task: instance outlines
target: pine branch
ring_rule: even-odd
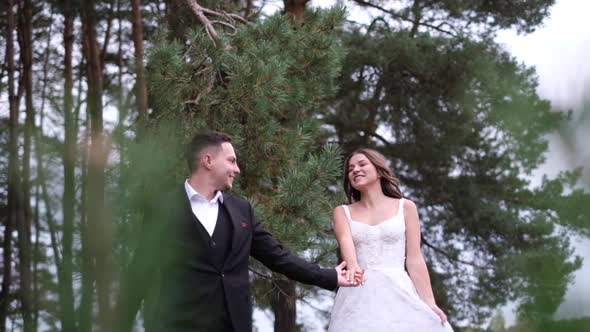
[[[239,15],[225,12],[226,11],[216,11],[203,7],[195,0],[186,0],[187,5],[189,6],[196,18],[204,27],[207,34],[214,43],[219,40],[219,34],[212,25],[217,24],[230,28],[232,30],[234,35],[237,30],[236,25],[236,20],[246,24],[251,24],[251,23]],[[206,15],[221,17],[227,21],[215,20],[210,20]]]
[[[269,280],[273,279],[271,278],[273,277],[264,274],[250,267],[249,266],[249,271],[253,273],[259,277]]]
[[[234,31],[230,34],[232,35],[235,35],[237,31],[236,27],[226,22],[218,20],[213,20],[212,19],[211,24],[217,24],[228,27]]]
[[[407,22],[412,23],[416,30],[418,26],[424,26],[449,35],[452,36],[457,36],[458,32],[452,25],[446,22],[443,22],[437,25],[430,24],[423,21],[417,20],[413,20],[406,15],[399,14],[396,11],[387,9],[379,5],[371,3],[372,2],[361,0],[354,0],[358,5],[371,8],[376,9],[390,15],[394,18]],[[441,27],[445,25],[449,26],[453,31],[446,30]]]
[[[433,250],[438,253],[441,254],[450,261],[453,261],[467,265],[472,266],[479,269],[493,269],[494,267],[490,265],[480,265],[473,262],[465,261],[453,256],[445,251],[441,249],[436,247],[430,243],[422,236],[421,235],[421,240],[425,245]]]
[[[210,39],[214,42],[219,38],[218,34],[214,28],[210,20],[205,16],[205,12],[203,7],[198,4],[196,0],[186,0],[186,2],[199,22],[205,27],[205,30]]]

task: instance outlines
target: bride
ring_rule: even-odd
[[[348,271],[347,277],[364,286],[353,288],[340,288],[336,296],[328,331],[333,332],[358,331],[406,331],[410,332],[433,331],[447,332],[452,331],[445,314],[436,304],[430,283],[428,271],[420,249],[420,227],[416,205],[410,200],[404,199],[398,186],[399,181],[388,167],[385,159],[379,152],[369,149],[359,149],[349,156],[344,165],[344,189],[350,204],[337,207],[334,211],[334,230],[343,258],[347,263]]]

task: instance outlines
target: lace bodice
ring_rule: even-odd
[[[403,197],[399,202],[399,207],[396,215],[376,225],[371,225],[352,220],[348,206],[342,205],[349,223],[356,252],[357,260],[361,268],[366,269],[404,269],[405,261],[405,223],[403,211],[403,202]]]

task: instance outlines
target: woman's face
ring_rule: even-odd
[[[374,183],[379,180],[377,171],[375,167],[364,154],[358,153],[353,155],[350,159],[348,163],[348,178],[351,185],[354,189],[359,190],[368,186]]]

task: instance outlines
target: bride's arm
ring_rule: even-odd
[[[342,258],[347,264],[347,279],[352,279],[354,278],[357,283],[362,283],[362,271],[358,264],[354,245],[349,224],[345,215],[343,208],[340,206],[333,210],[333,220],[335,237],[339,245],[340,251]]]
[[[446,315],[440,310],[436,304],[431,286],[428,270],[420,248],[420,225],[416,205],[411,201],[406,199],[404,202],[404,216],[406,227],[406,267],[413,283],[420,298],[437,313],[443,323],[446,321]]]

